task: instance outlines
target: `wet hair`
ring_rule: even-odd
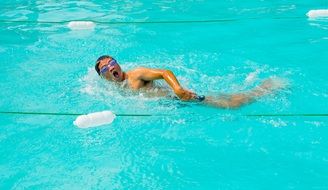
[[[100,61],[102,61],[104,59],[109,58],[113,58],[111,56],[107,55],[103,55],[101,56],[96,60],[95,69],[98,74],[99,75],[100,75],[100,71],[99,67]]]

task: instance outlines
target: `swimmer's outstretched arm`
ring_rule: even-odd
[[[172,89],[177,96],[181,99],[184,100],[188,100],[192,99],[196,97],[196,94],[190,91],[183,88],[179,83],[172,71],[168,70],[157,69],[143,68],[138,68],[134,71],[136,74],[137,78],[141,80],[150,81],[160,79],[164,79]]]
[[[205,100],[202,102],[206,105],[212,106],[220,108],[224,108],[231,109],[238,108],[255,100],[255,98],[246,93],[242,93],[238,94],[226,95],[218,97],[206,96]]]
[[[282,84],[277,85],[273,83],[275,82],[271,79],[267,79],[259,86],[247,92],[221,96],[219,97],[211,97],[209,96],[205,98],[204,103],[204,104],[216,107],[222,108],[226,108],[231,109],[238,108],[246,104],[250,103],[263,96],[267,95],[280,88],[283,88]]]

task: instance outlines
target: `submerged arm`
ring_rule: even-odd
[[[223,96],[215,98],[216,97],[206,97],[205,102],[205,104],[221,108],[237,108],[244,105],[252,102],[259,98],[272,93],[277,90],[284,88],[287,85],[280,80],[266,79],[268,80],[264,80],[260,86],[258,86],[247,92],[228,95]]]
[[[255,98],[255,97],[250,95],[246,93],[241,93],[239,94],[228,95],[217,97],[215,97],[207,96],[204,102],[204,104],[220,108],[225,108],[232,109],[237,108],[245,104],[252,102]]]

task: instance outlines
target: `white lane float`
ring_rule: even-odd
[[[73,123],[76,126],[80,128],[88,128],[95,127],[112,123],[116,117],[116,116],[112,111],[108,111],[108,110],[106,111],[96,112],[78,116]]]
[[[328,17],[328,9],[320,9],[318,10],[311,10],[306,13],[306,15],[310,18],[314,19],[315,18]]]
[[[96,24],[94,22],[90,21],[71,21],[66,25],[72,30],[93,30],[95,28]]]

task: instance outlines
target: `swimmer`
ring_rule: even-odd
[[[153,81],[156,80],[164,79],[171,88],[175,94],[178,98],[184,101],[196,101],[204,103],[204,104],[220,108],[237,108],[241,106],[252,102],[258,98],[271,93],[282,86],[275,85],[273,80],[269,79],[265,80],[262,84],[249,91],[243,93],[239,93],[217,97],[206,96],[198,95],[195,93],[182,87],[175,76],[172,71],[164,69],[158,69],[141,67],[128,71],[124,72],[116,60],[110,56],[104,55],[97,59],[95,66],[95,69],[99,76],[107,80],[112,82],[121,83],[125,81],[128,85],[128,87],[134,90],[145,90],[150,89],[154,87]],[[162,96],[164,94],[158,94],[158,96]]]

